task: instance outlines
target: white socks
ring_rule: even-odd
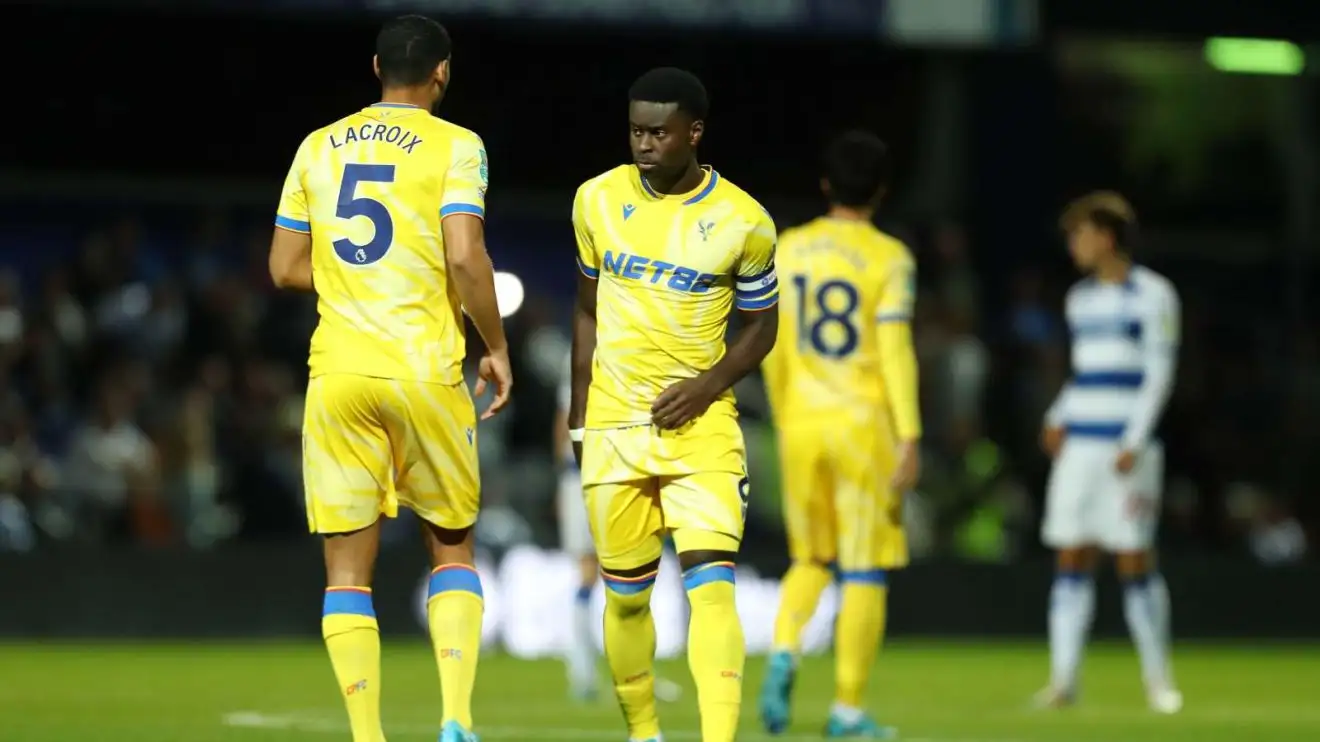
[[[582,587],[575,598],[571,638],[566,657],[570,685],[573,693],[582,696],[596,693],[597,687],[597,652],[593,628],[593,618],[590,604],[591,588]]]
[[[1172,687],[1169,664],[1170,618],[1170,602],[1167,587],[1159,574],[1152,574],[1144,578],[1127,582],[1124,587],[1124,602],[1125,616],[1130,633],[1139,655],[1143,678],[1149,690],[1161,690]]]
[[[1057,690],[1070,692],[1075,689],[1078,671],[1094,615],[1095,605],[1095,587],[1091,574],[1061,573],[1055,579],[1052,590],[1048,621],[1051,658],[1051,686]]]

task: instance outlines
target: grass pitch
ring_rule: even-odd
[[[1320,646],[1180,646],[1175,668],[1187,701],[1183,714],[1162,718],[1145,711],[1133,650],[1121,643],[1095,646],[1088,655],[1082,704],[1065,712],[1034,712],[1026,704],[1046,675],[1046,658],[1041,645],[904,642],[886,648],[870,693],[871,705],[910,742],[1299,742],[1320,739]],[[5,688],[0,694],[0,740],[7,742],[328,742],[350,738],[323,648],[314,642],[188,644],[2,644],[0,652]],[[625,737],[618,712],[610,700],[588,705],[567,702],[561,666],[553,662],[525,662],[488,652],[480,668],[475,706],[477,729],[485,742],[622,742]],[[428,645],[387,641],[384,660],[385,720],[391,742],[434,741],[438,728],[439,688]],[[763,735],[755,719],[755,692],[764,670],[759,660],[749,661],[742,742],[818,740],[832,692],[829,658],[807,659],[799,677],[794,728],[778,739]],[[685,665],[668,663],[661,672],[685,685],[685,698],[660,710],[667,739],[698,740],[695,699]]]

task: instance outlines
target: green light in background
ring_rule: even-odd
[[[1204,45],[1205,60],[1214,68],[1222,72],[1265,75],[1298,75],[1304,71],[1306,64],[1305,55],[1299,46],[1291,42],[1279,40],[1219,37],[1208,39]]]

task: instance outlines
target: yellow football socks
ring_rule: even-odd
[[[325,642],[347,710],[353,742],[383,742],[385,738],[381,725],[380,702],[381,655],[379,631],[370,589],[365,587],[337,586],[327,588],[324,595],[322,628]]]
[[[429,581],[427,607],[429,628],[440,677],[444,722],[455,721],[465,729],[472,728],[471,702],[480,649],[484,603],[481,582],[475,569],[469,565],[453,564],[437,567],[432,573]]]
[[[887,587],[883,569],[859,572],[845,572],[841,574],[842,589],[841,602],[836,625],[835,647],[836,681],[836,703],[853,708],[862,708],[865,691],[885,629]]]
[[[816,562],[795,562],[784,577],[781,589],[780,605],[774,627],[773,649],[797,655],[800,651],[803,631],[817,609],[821,594],[833,579],[832,572],[826,567]]]
[[[606,599],[603,627],[605,655],[610,668],[617,697],[632,739],[643,740],[658,737],[660,732],[654,685],[654,658],[656,647],[656,635],[650,600],[657,574],[653,571],[637,577],[621,577],[603,573]]]
[[[703,742],[733,742],[737,730],[742,694],[742,683],[745,659],[745,642],[735,600],[734,564],[726,562],[716,562],[697,566],[685,572],[684,583],[691,609],[688,644],[689,664],[697,690]]]

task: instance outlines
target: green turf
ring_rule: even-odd
[[[1031,712],[1025,705],[1045,674],[1045,657],[1039,645],[901,643],[886,649],[870,695],[873,707],[902,729],[904,739],[942,742],[1286,742],[1320,739],[1320,646],[1207,646],[1179,648],[1176,669],[1188,704],[1181,715],[1162,719],[1145,711],[1135,659],[1127,645],[1094,647],[1087,660],[1083,705],[1067,712]],[[349,739],[322,647],[311,643],[212,643],[188,645],[26,644],[0,644],[0,661],[5,687],[0,694],[0,740],[10,742],[311,742]],[[524,662],[490,653],[480,667],[475,712],[486,742],[522,740],[556,742],[623,741],[618,711],[608,702],[586,706],[567,703],[561,668],[554,662]],[[391,742],[435,740],[439,690],[429,649],[421,644],[387,644],[384,682],[386,726]],[[815,658],[803,664],[794,728],[782,738],[789,742],[817,737],[831,693],[829,660]],[[661,670],[688,688],[685,698],[660,710],[670,740],[696,740],[695,701],[683,663]],[[769,739],[756,727],[753,702],[746,703],[743,742]],[[752,660],[747,673],[750,699],[761,676],[762,664]]]

